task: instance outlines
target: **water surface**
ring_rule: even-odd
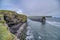
[[[47,20],[45,25],[44,23],[44,25],[39,22],[34,21],[30,20],[28,20],[28,29],[27,27],[28,31],[27,32],[28,36],[25,38],[28,40],[60,40],[60,27],[58,26],[55,26],[55,24],[58,25],[55,23],[54,25],[50,25],[54,22],[52,20],[52,23],[49,19],[49,21]]]

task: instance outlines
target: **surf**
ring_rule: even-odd
[[[54,26],[60,26],[60,22],[50,21],[46,21],[46,23],[48,23]]]

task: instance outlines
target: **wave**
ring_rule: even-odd
[[[60,22],[50,21],[45,21],[48,23],[54,26],[60,26]]]
[[[31,30],[31,27],[29,26],[28,25],[27,30],[28,30],[26,34],[27,35],[26,40],[32,40],[30,39],[34,40],[34,38],[33,34]]]

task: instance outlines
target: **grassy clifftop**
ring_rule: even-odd
[[[5,21],[3,15],[0,14],[0,40],[14,40],[15,36],[9,32],[11,31],[8,30],[8,26],[7,26]]]
[[[19,14],[14,11],[6,10],[0,10],[0,14],[3,14],[6,18],[7,21],[11,21],[15,23],[22,22],[26,22],[27,20],[27,16],[22,14]]]
[[[0,26],[0,40],[14,40],[15,36],[9,32],[9,29],[8,31],[7,26],[1,25]]]

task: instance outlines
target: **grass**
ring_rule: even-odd
[[[7,26],[1,25],[1,22],[0,25],[0,40],[13,40],[14,39],[14,35],[9,32],[11,31],[9,31]]]

